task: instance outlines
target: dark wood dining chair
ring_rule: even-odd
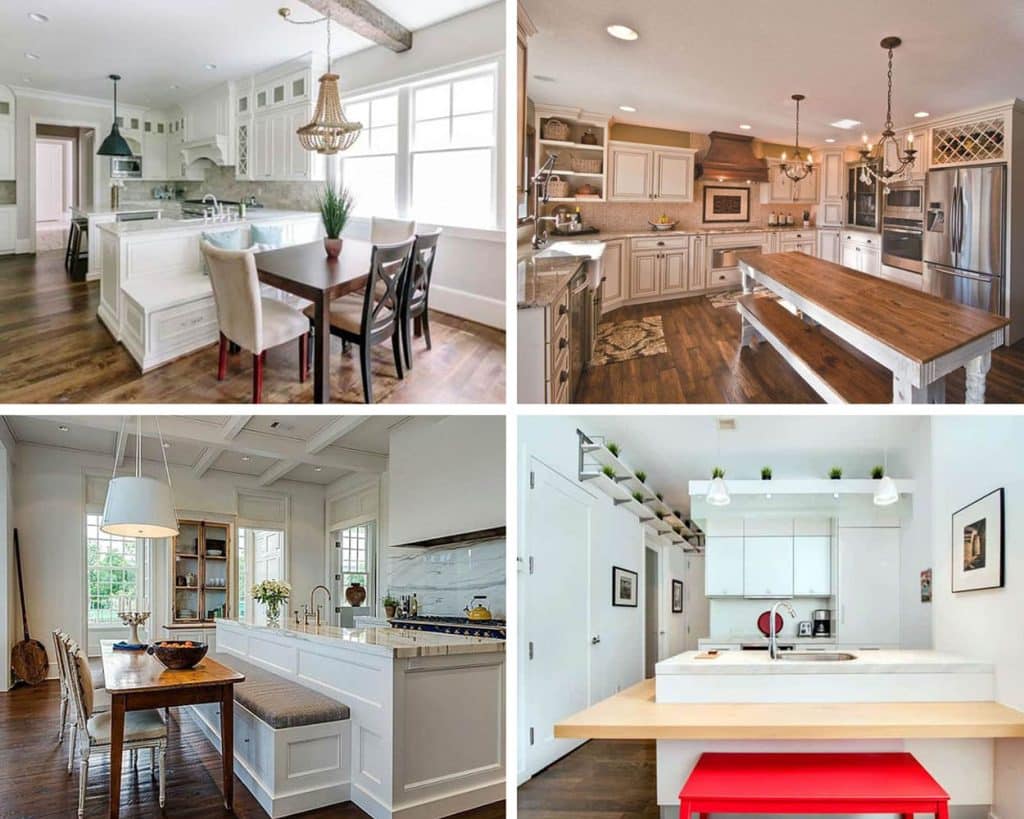
[[[417,235],[406,276],[401,309],[401,334],[406,368],[412,370],[412,347],[410,322],[416,321],[416,336],[424,335],[427,349],[431,349],[429,321],[429,292],[437,246],[441,233],[440,229],[428,234]]]
[[[361,370],[365,403],[373,403],[371,361],[372,346],[391,340],[398,379],[404,379],[401,350],[400,325],[403,288],[415,240],[411,238],[406,241],[388,245],[374,245],[367,284],[362,293],[347,295],[332,302],[330,306],[331,334],[341,338],[344,344],[359,345]],[[313,310],[311,306],[305,312],[312,322]]]

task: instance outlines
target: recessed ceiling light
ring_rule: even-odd
[[[860,124],[860,121],[849,119],[841,119],[829,124],[834,127],[846,130],[850,130]]]
[[[534,79],[538,81],[549,83],[557,82],[555,78],[547,75],[542,75],[538,74],[534,75]]]
[[[217,67],[217,65],[212,63],[208,63],[203,66],[207,70],[215,70]]]
[[[177,84],[173,84],[168,87],[172,90],[176,90],[179,89],[180,86]]]
[[[31,52],[25,52],[24,56],[29,60],[36,61],[40,59],[39,55]]]
[[[58,430],[62,432],[68,432],[69,430],[69,426],[65,424],[61,424],[58,426]]]
[[[638,111],[634,106],[626,105],[622,105],[618,107],[623,111],[632,113]]]
[[[824,141],[827,143],[831,144],[836,142],[836,138],[826,138]]]
[[[241,461],[247,462],[251,460],[251,457],[247,455],[243,455],[241,459],[243,460]]]
[[[926,111],[919,111],[914,114],[914,118],[926,118],[930,116],[930,113]]]
[[[315,472],[322,472],[322,467],[318,466],[317,466],[313,468]]]
[[[739,125],[740,130],[751,130],[752,126],[749,124],[744,123]]]
[[[606,31],[611,36],[621,40],[630,41],[634,41],[638,39],[639,35],[637,31],[627,26],[620,24],[614,24],[607,27]]]
[[[45,23],[49,21],[49,17],[44,14],[36,12],[33,12],[28,14],[29,19],[35,22],[40,23]]]
[[[162,442],[162,447],[165,449],[169,449],[171,445],[170,442]]]

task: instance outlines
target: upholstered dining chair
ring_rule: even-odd
[[[70,742],[68,748],[67,772],[71,774],[76,743],[77,722],[71,712],[71,692],[72,678],[67,663],[67,650],[78,652],[79,648],[77,642],[67,633],[61,630],[54,630],[52,633],[58,670],[58,678],[61,692],[60,715],[60,724],[58,734],[58,744],[63,743],[65,730],[69,729]],[[98,664],[98,668],[90,661],[93,680],[93,695],[94,711],[99,712],[109,707],[109,696],[105,690],[102,665]]]
[[[65,661],[69,674],[69,691],[77,726],[77,740],[80,745],[78,817],[83,816],[87,789],[90,756],[93,751],[111,746],[111,715],[109,711],[101,713],[95,712],[93,698],[93,680],[87,657],[78,647],[65,644]],[[132,753],[133,765],[140,749],[150,749],[150,769],[152,779],[159,773],[159,807],[165,806],[165,761],[167,734],[166,724],[157,709],[125,712],[123,748]]]
[[[299,340],[299,381],[305,382],[308,371],[307,349],[309,334],[309,323],[302,312],[280,301],[262,296],[253,252],[220,249],[203,240],[201,247],[208,264],[220,331],[218,381],[226,376],[229,343],[233,343],[253,354],[253,403],[260,403],[262,398],[263,375],[267,349],[295,340]]]
[[[371,360],[372,346],[391,339],[398,379],[404,379],[400,337],[400,323],[403,286],[415,240],[410,239],[396,244],[374,245],[367,284],[361,294],[351,294],[335,300],[330,305],[331,334],[341,337],[343,344],[357,344],[360,348],[360,360],[365,403],[373,403]],[[309,308],[305,313],[312,322],[314,312]]]
[[[433,233],[416,235],[403,290],[401,313],[401,334],[406,368],[411,370],[413,365],[412,359],[411,322],[415,321],[417,337],[422,333],[425,339],[427,350],[431,349],[431,343],[429,321],[429,292],[437,246],[441,233],[439,229]]]
[[[377,217],[371,217],[370,224],[370,241],[375,245],[395,244],[403,242],[415,235],[416,225],[415,220],[400,220]]]

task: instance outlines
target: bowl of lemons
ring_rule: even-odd
[[[648,220],[649,225],[656,231],[672,231],[676,226],[678,221],[672,219],[668,216],[663,214],[654,220]]]

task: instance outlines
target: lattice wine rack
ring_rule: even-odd
[[[1001,116],[981,120],[934,128],[932,136],[932,165],[948,165],[1001,160],[1005,158],[1005,119]]]

